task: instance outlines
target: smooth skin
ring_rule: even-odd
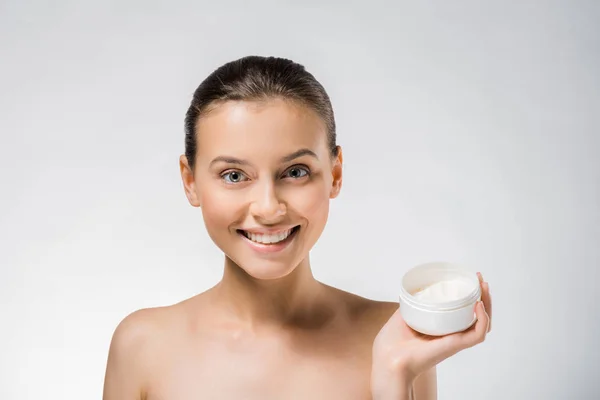
[[[403,399],[432,400],[437,398],[435,364],[457,352],[484,340],[492,310],[488,287],[482,278],[483,301],[488,312],[479,307],[477,325],[466,332],[434,339],[417,334],[405,325],[395,303],[372,301],[318,282],[311,272],[309,253],[323,231],[328,217],[330,201],[339,195],[342,184],[342,152],[332,158],[327,145],[326,129],[320,117],[309,108],[289,100],[271,99],[257,102],[233,101],[217,104],[197,125],[198,149],[193,171],[184,155],[180,157],[180,169],[185,193],[191,205],[201,209],[205,226],[211,238],[225,255],[223,279],[209,290],[173,306],[139,310],[126,317],[117,327],[110,346],[104,388],[103,400],[221,399],[225,400],[314,399],[380,400]],[[257,251],[239,231],[284,230],[296,226],[301,227],[283,250],[267,253]]]

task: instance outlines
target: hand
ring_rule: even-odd
[[[491,328],[492,303],[488,283],[484,281],[482,275],[478,273],[482,293],[481,300],[475,306],[477,321],[473,326],[465,331],[440,337],[428,336],[417,332],[410,328],[404,321],[398,309],[379,332],[373,345],[372,386],[373,393],[398,392],[398,388],[410,389],[415,379],[422,373],[432,368],[442,361],[463,350],[483,342]]]

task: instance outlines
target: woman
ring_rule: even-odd
[[[326,226],[330,200],[339,194],[342,184],[342,150],[336,143],[334,114],[326,91],[302,65],[280,58],[248,57],[221,66],[198,87],[186,115],[185,155],[180,156],[180,171],[189,204],[200,208],[210,237],[225,255],[223,279],[210,290],[172,306],[137,311],[124,319],[116,329],[110,348],[104,388],[104,400],[165,399],[328,399],[427,400],[436,398],[436,364],[459,351],[483,341],[489,329],[491,305],[488,286],[480,276],[486,312],[481,302],[474,308],[479,321],[469,331],[440,338],[427,338],[406,327],[398,311],[398,304],[368,300],[318,282],[311,273],[309,252]]]

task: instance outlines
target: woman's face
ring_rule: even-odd
[[[181,159],[182,174],[188,199],[192,205],[201,207],[206,228],[213,241],[231,260],[253,277],[260,279],[272,279],[286,276],[306,257],[324,229],[328,215],[330,199],[336,197],[341,187],[342,156],[332,159],[328,148],[326,127],[321,118],[309,108],[288,100],[274,99],[260,102],[231,101],[221,104],[200,119],[197,128],[197,154],[194,174],[189,170],[185,157]]]

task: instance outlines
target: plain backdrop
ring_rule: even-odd
[[[494,330],[484,343],[439,365],[439,399],[591,399],[600,397],[600,311],[598,305],[600,245],[600,2],[591,1],[403,1],[391,2],[255,1],[1,1],[0,13],[0,399],[100,399],[110,338],[120,320],[135,309],[175,303],[211,287],[222,277],[222,255],[205,233],[200,210],[188,205],[179,176],[178,157],[183,151],[183,118],[197,84],[222,63],[250,54],[283,56],[302,63],[324,84],[332,99],[346,162],[343,191],[332,205],[329,224],[312,254],[313,273],[323,282],[375,299],[397,301],[401,276],[413,265],[436,260],[460,263],[481,271],[490,283],[494,301]]]

